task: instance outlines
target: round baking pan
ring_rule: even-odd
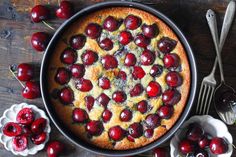
[[[49,43],[43,58],[41,66],[40,79],[40,84],[43,101],[46,109],[51,119],[60,132],[72,142],[78,146],[94,153],[111,156],[129,156],[141,153],[152,149],[168,140],[176,131],[181,125],[187,117],[190,112],[194,99],[196,93],[197,77],[197,73],[195,60],[190,46],[183,34],[175,24],[169,19],[164,15],[158,11],[148,6],[141,4],[132,2],[116,1],[106,2],[96,4],[83,9],[75,14],[75,15],[68,20],[64,22],[56,32]],[[168,132],[158,139],[150,144],[139,148],[126,150],[114,150],[104,149],[100,148],[81,140],[68,129],[62,123],[57,116],[54,109],[51,104],[50,99],[50,94],[47,87],[47,73],[50,57],[55,47],[56,42],[60,39],[65,29],[78,19],[89,14],[89,13],[105,8],[109,8],[112,7],[131,7],[146,11],[154,15],[166,23],[176,34],[183,45],[187,54],[190,65],[191,75],[191,87],[187,103],[184,110],[179,118],[175,124]]]

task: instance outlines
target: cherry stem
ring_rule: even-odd
[[[18,79],[15,73],[17,71],[13,70],[14,66],[15,65],[11,65],[10,64],[9,69],[11,73],[20,84],[23,88],[25,87],[23,83]]]
[[[45,25],[49,28],[55,31],[56,29],[49,25],[47,22],[43,21],[42,21],[44,25]]]

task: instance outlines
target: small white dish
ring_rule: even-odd
[[[229,149],[228,149],[227,153],[219,155],[215,155],[208,151],[211,157],[231,157],[233,151],[233,147],[232,146],[233,140],[232,136],[229,132],[227,126],[220,120],[214,118],[208,115],[204,115],[202,116],[194,116],[184,123],[175,134],[171,140],[170,144],[171,152],[171,157],[178,157],[179,155],[178,145],[180,141],[185,136],[186,128],[190,123],[196,122],[202,126],[205,132],[209,133],[211,136],[216,137],[214,136],[225,138],[230,144],[228,145]]]
[[[2,117],[0,119],[0,141],[4,146],[6,150],[10,151],[15,155],[22,156],[33,155],[37,153],[38,151],[42,150],[49,139],[49,134],[51,131],[50,123],[49,119],[46,115],[45,112],[34,105],[30,105],[25,103],[20,103],[22,104],[16,104],[12,105],[9,109],[5,110]],[[19,111],[24,108],[27,108],[25,107],[33,109],[34,114],[36,119],[41,117],[46,119],[47,120],[47,124],[45,130],[46,134],[47,132],[47,137],[44,143],[43,143],[39,145],[34,145],[28,138],[28,148],[27,148],[23,151],[19,151],[19,152],[14,150],[12,144],[12,138],[14,137],[9,137],[3,134],[2,129],[5,124],[9,122],[16,122],[16,116]]]

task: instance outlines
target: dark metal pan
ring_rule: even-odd
[[[158,11],[148,6],[141,4],[132,2],[116,1],[106,2],[96,4],[83,9],[77,13],[72,17],[61,25],[59,29],[55,33],[50,42],[47,48],[42,61],[40,77],[40,84],[43,101],[46,109],[51,119],[56,126],[62,134],[66,137],[72,142],[78,146],[94,153],[111,156],[129,156],[141,153],[150,150],[159,145],[160,145],[166,141],[172,136],[185,120],[190,112],[195,96],[196,92],[197,80],[197,72],[196,65],[193,53],[191,48],[188,42],[183,34],[177,26],[169,19],[164,15]],[[64,127],[62,122],[60,122],[50,101],[50,95],[47,88],[47,71],[51,55],[54,49],[56,43],[63,33],[66,28],[75,21],[83,16],[85,16],[90,13],[104,8],[108,8],[110,7],[131,7],[146,11],[154,15],[162,20],[175,32],[179,39],[182,43],[186,51],[190,65],[191,73],[191,87],[187,103],[185,108],[178,120],[172,128],[164,135],[160,138],[150,144],[136,149],[124,150],[111,150],[99,148],[86,142],[81,140],[68,129]]]

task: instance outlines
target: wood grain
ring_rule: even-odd
[[[21,88],[17,81],[12,77],[8,69],[8,65],[16,63],[29,62],[34,64],[37,70],[39,68],[43,53],[34,52],[30,44],[30,37],[33,32],[40,31],[46,31],[52,34],[54,33],[42,24],[35,24],[30,21],[29,14],[32,7],[37,4],[41,4],[50,5],[53,14],[57,5],[57,0],[8,0],[0,0],[0,116],[5,109],[9,108],[12,104],[17,103],[26,102],[34,104],[43,109],[44,109],[42,99],[38,99],[29,101],[21,97]],[[175,22],[177,25],[184,33],[192,47],[197,62],[199,78],[198,79],[198,85],[200,85],[202,78],[209,73],[213,65],[215,56],[215,52],[211,36],[205,18],[206,11],[210,8],[216,11],[218,19],[218,29],[221,28],[222,23],[225,10],[229,0],[173,0],[136,0],[142,3],[149,5],[162,12]],[[222,52],[226,82],[236,89],[236,73],[235,69],[236,65],[236,53],[235,55],[236,46],[235,42],[236,36],[236,23],[234,21]],[[98,156],[75,146],[62,136],[52,123],[53,129],[51,139],[58,139],[67,144],[67,156],[98,157]],[[101,0],[74,0],[71,2],[75,5],[75,10],[78,11],[87,6],[100,2]],[[64,21],[53,18],[48,21],[57,29]],[[4,149],[2,144],[0,146],[0,157],[6,156],[10,157],[14,155]],[[229,129],[233,137],[236,137],[236,126],[229,126]],[[209,114],[214,117],[219,118],[216,114],[214,108],[212,107]],[[41,151],[35,157],[41,157],[46,156],[45,151]],[[219,71],[215,74],[219,81]],[[196,108],[192,108],[192,116],[194,113]],[[236,157],[236,152],[234,152],[233,157]],[[168,142],[164,144],[168,146]]]

